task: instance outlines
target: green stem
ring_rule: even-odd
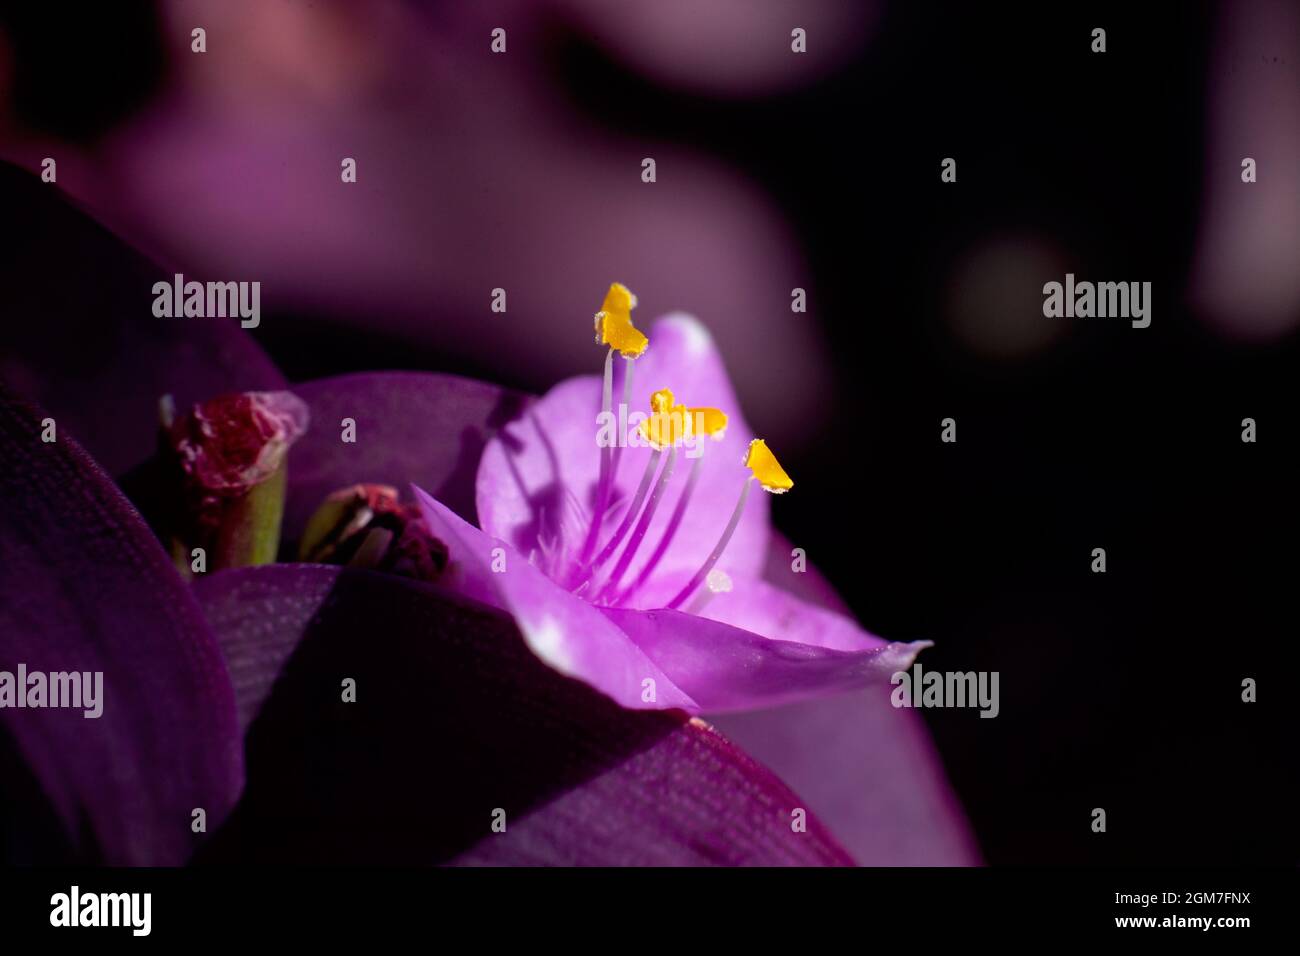
[[[275,561],[278,553],[286,487],[287,458],[267,480],[255,486],[238,498],[222,503],[222,512],[214,553],[210,557],[210,570],[270,564]]]

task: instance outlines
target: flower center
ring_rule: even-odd
[[[638,425],[639,437],[653,450],[640,480],[618,526],[598,551],[602,526],[616,480],[619,461],[627,436],[620,434],[614,442],[598,441],[599,471],[594,507],[581,549],[563,577],[570,590],[596,604],[625,605],[651,578],[680,529],[700,478],[704,446],[699,441],[706,436],[720,441],[729,421],[720,409],[679,404],[670,388],[661,388],[650,395],[650,413]],[[744,481],[730,519],[703,565],[667,606],[676,610],[706,581],[709,589],[689,606],[692,611],[700,609],[714,593],[730,590],[730,578],[715,567],[739,525],[753,480],[770,493],[784,493],[793,484],[763,440],[751,441],[743,464],[751,473]],[[628,407],[634,361],[649,347],[649,339],[632,325],[630,313],[637,299],[625,286],[613,283],[594,321],[598,344],[606,345],[600,422],[610,421],[613,392],[613,357],[617,350],[627,362],[623,385],[623,408]],[[686,483],[652,553],[631,583],[624,587],[622,583],[644,541],[675,471],[679,448],[694,439],[697,450]],[[603,569],[617,555],[608,574]]]

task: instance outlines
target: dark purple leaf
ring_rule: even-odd
[[[0,238],[0,374],[10,388],[39,403],[112,474],[119,475],[148,458],[157,446],[159,396],[172,393],[178,408],[228,392],[278,389],[285,380],[236,318],[154,318],[152,285],[181,271],[152,264],[65,200],[58,187],[0,162],[0,206],[9,225]],[[257,276],[186,276],[202,280],[257,280]]]
[[[7,854],[35,862],[69,861],[121,864],[179,864],[204,837],[191,831],[193,809],[203,808],[212,829],[234,803],[241,780],[239,741],[232,690],[219,650],[193,598],[136,512],[88,455],[60,431],[56,443],[42,442],[41,414],[0,393],[0,596],[0,669],[14,674],[21,663],[30,672],[102,672],[102,716],[87,719],[83,709],[0,709],[0,727],[10,749],[0,761],[21,772],[0,774],[0,792],[22,813],[38,787],[51,814],[44,820],[61,834],[58,847],[13,844]]]
[[[406,494],[412,483],[419,484],[467,520],[477,524],[474,505],[475,479],[484,444],[499,428],[519,414],[527,400],[524,396],[490,384],[449,375],[403,372],[353,374],[313,381],[292,390],[310,406],[311,426],[290,453],[288,499],[284,523],[284,538],[295,542],[311,514],[331,492],[356,483],[387,484]],[[355,421],[355,444],[342,441],[344,418]]]
[[[242,802],[204,859],[334,862],[589,864],[837,864],[850,862],[818,820],[809,817],[806,834],[791,831],[792,810],[803,805],[779,780],[715,732],[677,712],[628,712],[578,681],[561,676],[536,659],[506,616],[421,583],[375,573],[311,565],[281,565],[222,572],[199,581],[195,588],[230,662],[246,736],[248,783]],[[492,813],[505,809],[507,832],[492,833]],[[343,702],[343,681],[356,680],[356,702]]]

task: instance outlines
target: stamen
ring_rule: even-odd
[[[752,476],[746,479],[732,515],[718,542],[704,563],[683,589],[667,605],[669,609],[677,609],[692,594],[713,568],[721,556],[739,524],[753,480]]]
[[[607,292],[601,309],[594,317],[596,343],[609,346],[604,367],[601,421],[607,421],[612,404],[613,382],[613,354],[616,349],[627,362],[627,375],[624,381],[624,402],[625,406],[630,387],[632,362],[644,352],[649,343],[648,338],[633,326],[630,312],[637,304],[637,298],[622,284],[613,282]],[[600,468],[595,505],[586,538],[580,551],[577,567],[582,567],[588,560],[598,540],[604,513],[607,508],[619,457],[617,448],[622,443],[616,434],[615,448],[600,448]]]
[[[720,441],[724,437],[728,422],[728,415],[719,409],[708,407],[692,407],[690,413],[695,425],[696,434],[708,435],[715,441]]]
[[[611,479],[612,448],[603,445],[598,451],[600,458],[596,500],[590,525],[580,555],[580,562],[585,563],[596,543],[608,501]],[[614,348],[610,348],[607,353],[604,368],[601,420],[607,422],[612,402],[612,381]]]
[[[691,434],[692,422],[689,411],[685,406],[674,405],[672,392],[668,389],[659,389],[650,396],[651,413],[639,426],[640,433],[654,451],[649,460],[636,494],[616,532],[592,562],[581,562],[576,566],[572,581],[588,581],[600,566],[611,557],[625,536],[640,511],[649,487],[664,450],[673,449]]]
[[[626,604],[650,577],[670,545],[681,523],[699,477],[703,457],[706,445],[699,445],[700,454],[695,459],[685,487],[675,507],[668,524],[655,550],[634,581],[613,603],[620,605]],[[728,422],[728,416],[716,408],[691,408],[695,434],[708,435],[715,441],[722,440]]]
[[[750,442],[744,463],[751,471],[751,475],[745,482],[732,515],[718,542],[704,563],[687,584],[667,606],[671,609],[677,609],[694,591],[712,570],[731,539],[741,519],[752,481],[757,480],[763,489],[775,494],[784,493],[793,486],[793,482],[777,461],[762,439],[756,439]]]
[[[612,604],[625,605],[629,600],[647,581],[669,547],[680,526],[699,477],[703,455],[694,460],[685,486],[679,498],[665,530],[655,550],[634,581]]]
[[[645,536],[659,502],[674,470],[678,450],[674,447],[669,452],[653,492],[642,513],[631,538],[619,559],[609,579],[598,596],[597,601],[607,597],[615,591]]]
[[[632,324],[631,311],[637,304],[637,298],[621,283],[612,283],[600,310],[595,316],[596,342],[616,349],[626,358],[635,359],[644,352],[649,343],[649,339]]]
[[[623,378],[622,401],[617,418],[620,428],[625,421],[631,406],[631,390],[634,367],[634,359],[625,357],[625,373]],[[618,430],[613,453],[610,476],[610,486],[616,485],[621,455],[627,436]]]
[[[635,495],[620,525],[612,537],[596,558],[585,569],[588,573],[584,581],[589,580],[596,569],[609,559],[623,539],[639,511],[647,493],[662,454],[662,449],[655,449],[652,453]]]
[[[749,469],[765,490],[775,494],[788,492],[793,486],[792,480],[780,465],[763,439],[754,439],[749,446],[744,464]]]
[[[693,421],[690,410],[686,406],[676,404],[671,389],[663,388],[651,394],[650,402],[652,413],[640,423],[639,430],[642,436],[651,447],[659,449],[676,446],[693,433]]]

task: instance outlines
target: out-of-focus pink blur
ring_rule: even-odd
[[[35,171],[46,154],[59,157],[59,184],[111,227],[167,267],[184,268],[199,278],[261,280],[264,308],[319,315],[438,347],[535,389],[600,364],[589,323],[610,280],[623,281],[640,295],[640,321],[676,308],[698,314],[720,339],[749,416],[765,433],[794,443],[823,400],[824,347],[809,316],[791,313],[791,289],[810,285],[799,249],[774,205],[735,170],[678,142],[645,142],[588,119],[570,103],[543,61],[543,39],[557,30],[579,29],[652,79],[717,95],[734,95],[803,82],[859,49],[870,23],[866,7],[829,2],[614,5],[582,0],[549,3],[437,4],[200,0],[162,5],[174,74],[161,98],[89,153],[45,141],[10,142],[5,152]],[[790,52],[790,30],[799,25],[832,53],[802,60]],[[769,46],[813,66],[774,70]],[[356,159],[357,183],[340,182],[343,158]],[[207,53],[190,52],[192,28],[205,29]],[[507,30],[504,55],[489,50],[495,27]],[[496,288],[507,290],[507,314],[489,309]],[[657,161],[657,182],[640,180],[645,157]]]
[[[1208,95],[1209,138],[1205,167],[1207,199],[1195,269],[1193,302],[1215,326],[1236,338],[1271,341],[1300,325],[1300,104],[1300,7],[1290,0],[1247,0],[1222,7]],[[1256,182],[1242,181],[1242,161],[1248,157],[1256,160]]]

